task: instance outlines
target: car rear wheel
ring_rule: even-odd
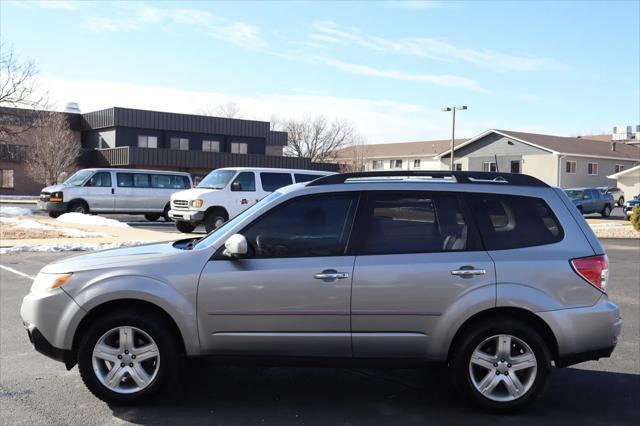
[[[624,202],[625,200],[623,196],[621,196],[618,200],[618,204],[621,208],[624,204]]]
[[[144,216],[147,221],[156,221],[159,219],[160,215],[161,214],[145,214]]]
[[[450,369],[453,383],[457,391],[481,409],[493,412],[504,413],[522,409],[534,401],[547,386],[551,368],[551,359],[545,342],[537,332],[525,324],[509,318],[498,318],[478,324],[461,335],[452,351],[450,362]]]
[[[606,205],[601,213],[601,216],[604,217],[609,217],[611,213],[612,210],[610,205]]]
[[[177,221],[175,222],[177,230],[181,232],[182,233],[192,233],[195,228],[195,226],[188,222],[181,221]]]
[[[78,348],[78,364],[81,376],[88,389],[97,397],[105,402],[118,405],[137,404],[157,394],[173,379],[177,364],[178,354],[175,348],[174,336],[168,331],[170,329],[162,318],[149,313],[141,314],[125,312],[114,312],[101,317],[86,330]]]
[[[162,216],[165,222],[173,222],[173,218],[172,220],[170,216],[169,217],[169,213],[170,207],[168,203],[164,208]]]

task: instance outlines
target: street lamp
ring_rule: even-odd
[[[454,172],[454,155],[455,133],[455,124],[456,110],[468,110],[467,106],[463,105],[458,106],[444,107],[440,111],[447,112],[452,111],[452,130],[451,143],[450,166],[450,170]]]

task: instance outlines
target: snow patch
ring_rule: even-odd
[[[129,225],[120,221],[99,216],[72,212],[60,215],[56,220],[60,222],[70,224],[89,225],[93,226],[116,227],[121,227],[125,228],[130,226]]]
[[[65,243],[46,245],[21,245],[8,248],[0,248],[0,254],[4,254],[20,252],[61,252],[84,251],[91,251],[111,249],[122,247],[135,246],[145,244],[143,241],[130,241],[126,242],[102,243]]]
[[[28,208],[17,207],[9,206],[0,206],[0,216],[28,216],[33,214],[32,210]]]
[[[72,228],[60,228],[52,226],[30,219],[22,219],[14,217],[0,217],[0,223],[9,225],[17,228],[24,229],[41,230],[58,232],[68,237],[75,238],[94,237],[101,238],[108,237],[111,235],[100,232],[90,232]]]

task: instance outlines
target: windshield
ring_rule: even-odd
[[[567,190],[566,192],[569,197],[570,198],[575,200],[580,199],[582,199],[583,195],[583,191],[577,190]]]
[[[270,194],[238,215],[204,237],[195,245],[194,249],[199,249],[208,247],[231,228],[249,216],[255,211],[265,205],[270,203],[284,194],[277,191]]]
[[[96,172],[92,170],[80,170],[67,179],[63,184],[70,186],[80,186],[91,176]]]
[[[208,174],[197,186],[197,188],[216,189],[223,189],[227,184],[236,172],[235,170],[217,170]]]

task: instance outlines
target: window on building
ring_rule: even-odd
[[[420,159],[416,159],[415,161],[414,159],[413,166],[415,168],[420,168],[421,166],[421,161]]]
[[[454,166],[455,171],[462,171],[462,164],[460,163],[455,163]]]
[[[247,143],[233,142],[231,144],[231,153],[238,154],[247,154],[248,152],[248,145]]]
[[[384,164],[383,160],[374,160],[372,163],[372,169],[375,170],[380,170],[384,168]]]
[[[390,168],[393,169],[401,169],[403,161],[401,160],[390,160]]]
[[[3,169],[1,170],[0,171],[0,183],[1,183],[0,187],[3,189],[14,189],[14,170],[12,169]]]
[[[149,148],[157,148],[157,140],[158,138],[156,136],[140,135],[138,137],[138,147]]]
[[[513,173],[517,174],[521,173],[521,162],[518,160],[512,160],[510,164],[510,172]]]
[[[219,141],[207,140],[203,140],[202,143],[202,151],[209,152],[220,152],[220,143]]]
[[[566,161],[565,171],[569,174],[575,174],[576,172],[577,165],[576,161]]]
[[[587,171],[589,175],[598,175],[598,163],[588,163],[587,166]]]
[[[189,150],[189,139],[185,138],[179,138],[175,137],[177,138],[170,138],[170,148],[174,150]]]
[[[495,172],[497,171],[497,167],[495,162],[483,162],[483,165],[482,170],[485,172]]]
[[[487,250],[501,250],[550,244],[560,241],[564,238],[564,233],[557,219],[547,204],[541,199],[532,197],[491,194],[469,194],[464,197],[469,203]]]
[[[624,170],[624,165],[618,164],[617,163],[614,167],[614,172],[617,173],[618,173]]]

